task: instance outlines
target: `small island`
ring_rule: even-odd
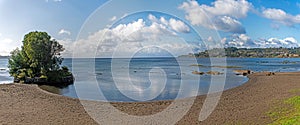
[[[8,69],[9,67],[9,73],[14,79],[14,83],[21,83],[45,85],[49,85],[61,87],[66,86],[74,83],[74,78],[72,74],[66,66],[61,66],[63,59],[61,56],[61,52],[65,50],[62,45],[58,43],[55,39],[52,39],[46,32],[42,32],[34,31],[36,32],[31,32],[26,35],[25,36],[22,42],[23,44],[21,47],[21,49],[17,48],[11,52],[11,56],[9,58]]]

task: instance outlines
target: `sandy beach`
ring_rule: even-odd
[[[276,75],[266,76],[266,73],[256,73],[249,75],[249,81],[241,86],[225,91],[223,93],[219,103],[216,108],[212,113],[205,121],[199,122],[198,119],[199,113],[206,96],[204,95],[196,97],[195,103],[189,111],[177,124],[181,125],[188,124],[266,124],[272,122],[267,113],[276,101],[300,94],[299,92],[292,93],[291,90],[296,89],[300,89],[300,72],[295,73],[274,73]],[[0,124],[68,124],[72,125],[76,124],[80,125],[85,124],[97,124],[85,111],[79,100],[53,94],[40,89],[37,85],[11,84],[6,84],[4,85],[0,85]],[[147,115],[157,113],[164,109],[172,103],[172,101],[156,101],[154,102],[128,103],[110,103],[116,108],[126,113],[133,115]],[[103,109],[103,113],[111,111],[108,109]],[[180,100],[183,102],[191,98],[189,98]],[[90,102],[93,103],[106,103],[104,102]],[[136,124],[142,124],[138,120]]]

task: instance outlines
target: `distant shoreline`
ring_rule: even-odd
[[[190,53],[187,55],[180,55],[183,57],[239,57],[259,58],[299,58],[300,56],[300,48],[257,48],[240,48],[232,47],[228,47],[226,48],[215,48],[203,51],[204,52],[194,53]]]
[[[7,59],[11,56],[0,56],[0,59]]]

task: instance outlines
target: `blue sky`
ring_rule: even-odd
[[[102,0],[77,1],[65,0],[28,0],[24,1],[10,0],[0,0],[0,55],[7,55],[13,49],[20,46],[24,35],[31,31],[46,31],[54,38],[63,44],[67,50],[66,55],[70,56],[74,50],[82,50],[81,53],[93,53],[90,51],[96,51],[96,55],[112,56],[117,49],[123,54],[130,54],[137,51],[144,52],[149,55],[153,53],[169,51],[175,55],[199,51],[208,48],[229,46],[242,47],[298,47],[300,42],[300,0],[294,0],[204,0],[193,1],[187,0],[155,0],[151,1],[143,0],[114,0],[110,1]],[[91,55],[81,55],[84,56],[93,56]]]

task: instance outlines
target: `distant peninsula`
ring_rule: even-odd
[[[226,48],[216,48],[197,53],[190,53],[187,55],[182,55],[178,57],[194,57],[199,58],[218,57],[228,57],[247,58],[299,58],[300,56],[300,48],[281,48],[283,47],[277,48],[243,48],[230,47]]]

